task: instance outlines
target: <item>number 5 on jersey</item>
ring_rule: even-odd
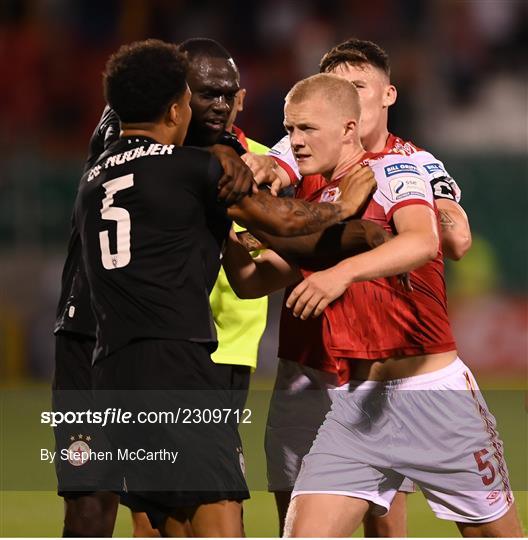
[[[129,264],[131,256],[130,249],[130,233],[131,225],[129,212],[126,209],[112,206],[114,201],[114,196],[117,192],[132,187],[134,183],[133,178],[133,174],[128,174],[105,182],[102,186],[105,190],[106,195],[102,202],[102,206],[100,211],[102,219],[116,222],[116,253],[110,253],[109,231],[103,231],[99,233],[101,252],[101,258],[104,269],[110,270],[124,267]]]

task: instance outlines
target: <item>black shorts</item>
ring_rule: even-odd
[[[250,383],[251,369],[249,366],[237,365],[230,365],[231,369],[231,388],[233,392],[233,398],[234,407],[239,410],[242,418],[242,412],[245,407],[248,395]]]
[[[173,508],[189,507],[224,500],[241,500],[250,498],[244,476],[242,448],[235,409],[238,405],[232,390],[233,366],[214,364],[205,345],[186,341],[149,339],[134,342],[96,363],[94,367],[94,379],[98,409],[131,413],[130,422],[109,422],[106,429],[116,457],[125,475],[126,490],[147,503],[167,513]],[[144,419],[148,413],[150,420]],[[157,420],[162,413],[163,419]]]
[[[92,390],[92,355],[95,344],[95,339],[80,334],[61,332],[55,336],[55,370],[52,387],[52,407],[54,412],[61,412],[66,416],[65,421],[54,427],[55,447],[56,452],[55,465],[58,482],[58,494],[67,498],[102,490],[121,490],[123,482],[122,477],[114,477],[114,467],[105,461],[88,460],[89,452],[106,452],[110,450],[110,445],[100,425],[74,421],[72,414],[95,409]]]

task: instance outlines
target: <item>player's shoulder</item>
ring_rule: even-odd
[[[167,181],[171,188],[169,189],[178,191],[184,189],[193,191],[200,190],[206,185],[217,182],[221,176],[222,168],[216,156],[206,149],[196,147],[180,146],[175,146],[172,151],[164,154],[160,154],[147,159],[144,163],[142,168],[148,175],[152,171],[158,171],[160,178],[164,179],[160,185]],[[178,182],[174,183],[173,178],[178,177]]]
[[[423,166],[428,174],[432,175],[442,173],[446,175],[445,167],[442,162],[429,151],[416,145],[412,142],[403,140],[402,138],[391,135],[388,144],[387,153],[402,155],[409,158]]]
[[[142,157],[148,158],[145,161],[146,166],[158,167],[161,169],[167,168],[172,171],[184,171],[188,173],[193,171],[200,172],[208,170],[211,161],[213,156],[209,151],[202,148],[188,146],[164,145],[153,141],[144,146],[142,152]]]
[[[368,164],[372,167],[377,184],[377,189],[374,195],[374,199],[378,202],[385,200],[391,201],[395,203],[408,199],[427,199],[430,191],[429,182],[427,176],[422,167],[413,160],[411,156],[405,156],[400,154],[386,153],[384,154],[378,154],[368,160]]]
[[[203,148],[192,146],[177,146],[175,154],[180,158],[184,158],[195,159],[203,162],[207,162],[214,156],[211,152]]]
[[[132,173],[138,177],[142,175],[150,176],[155,175],[159,182],[164,178],[172,179],[175,174],[179,175],[182,179],[191,183],[195,182],[197,177],[206,178],[211,168],[210,164],[212,156],[210,152],[199,148],[161,144],[150,138],[137,138],[124,137],[113,142],[90,168],[85,171],[83,179],[90,183],[97,178],[98,183],[106,181],[107,177],[120,173]]]
[[[458,203],[461,198],[461,191],[459,187],[447,171],[442,161],[441,161],[430,152],[411,143],[391,135],[388,141],[386,150],[394,156],[399,156],[409,160],[416,166],[423,178],[427,179],[431,186],[435,199],[439,198],[450,199]],[[403,171],[404,167],[398,167],[388,168],[388,173],[395,178],[399,178],[397,171],[398,168]]]
[[[399,154],[405,156],[410,156],[422,151],[423,149],[410,140],[404,140],[403,138],[390,134],[385,148],[385,152],[390,153]]]
[[[209,173],[209,176],[218,176],[223,170],[221,163],[215,154],[207,149],[191,146],[180,146],[178,149],[183,160],[187,163],[196,171],[201,172],[205,171]]]
[[[400,175],[413,175],[420,176],[423,174],[423,170],[420,164],[416,163],[411,156],[405,156],[400,154],[386,153],[381,153],[367,159],[367,162],[373,170],[377,180],[386,179]]]

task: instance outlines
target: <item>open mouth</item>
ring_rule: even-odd
[[[206,121],[205,122],[205,126],[209,129],[215,131],[224,131],[226,122],[225,119],[210,119]]]

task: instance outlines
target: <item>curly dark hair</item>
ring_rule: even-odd
[[[186,81],[188,63],[185,55],[181,53],[175,45],[152,39],[124,45],[108,59],[103,77],[104,95],[109,105],[116,113],[123,123],[150,122],[160,119],[171,103],[182,97],[187,86]]]
[[[390,63],[388,55],[380,46],[373,42],[354,38],[350,38],[334,47],[323,56],[319,65],[321,73],[333,71],[334,69],[343,64],[349,64],[353,65],[368,64],[381,70],[390,78]]]

